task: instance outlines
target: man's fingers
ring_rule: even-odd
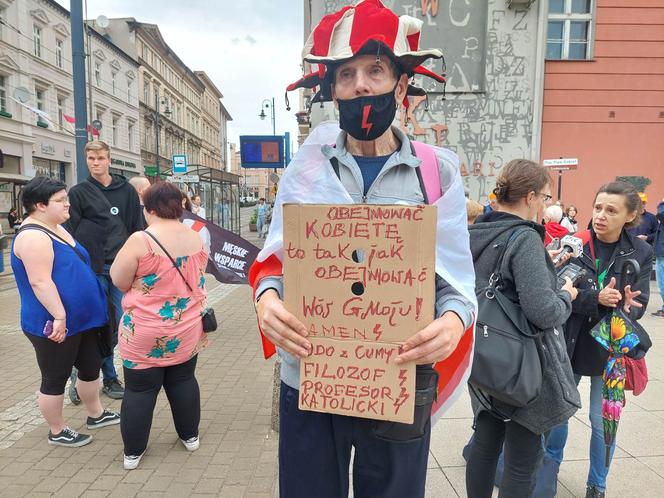
[[[612,277],[609,283],[605,288],[609,288],[611,289],[615,288],[616,282],[616,278],[614,277]]]
[[[265,332],[270,340],[283,349],[299,357],[307,357],[310,353],[310,343],[300,335],[293,331],[283,324],[277,324],[266,327]]]
[[[403,347],[403,351],[407,351],[411,350],[428,341],[429,341],[437,335],[436,330],[432,326],[432,323],[411,337],[405,342]]]
[[[292,314],[282,307],[281,309],[277,310],[275,314],[279,320],[285,324],[300,335],[304,337],[308,336],[308,332],[305,326]]]

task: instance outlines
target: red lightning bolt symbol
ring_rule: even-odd
[[[398,414],[399,410],[409,397],[410,397],[404,385],[407,380],[407,370],[401,368],[398,376],[400,381],[399,386],[401,387],[400,392],[398,396],[394,401],[393,405],[395,410],[394,413]]]
[[[368,136],[372,127],[373,127],[373,124],[367,121],[369,114],[371,110],[371,104],[368,104],[364,106],[363,111],[363,115],[361,128],[366,130],[366,135]]]

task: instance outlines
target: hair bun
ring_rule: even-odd
[[[505,198],[507,194],[508,190],[508,186],[504,184],[500,183],[499,182],[493,190],[494,195],[495,194],[497,198]]]

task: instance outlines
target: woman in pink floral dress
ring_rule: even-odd
[[[124,312],[119,329],[119,347],[124,369],[125,395],[122,404],[122,418],[121,429],[124,445],[124,466],[127,470],[136,468],[147,447],[155,403],[162,385],[167,395],[178,435],[187,450],[194,451],[199,447],[200,393],[195,374],[197,354],[208,342],[203,330],[201,316],[207,305],[204,273],[208,256],[199,234],[178,221],[182,213],[182,193],[172,184],[161,182],[150,186],[143,194],[145,217],[149,227],[146,231],[134,233],[119,252],[111,269],[112,282],[125,294],[122,304]]]

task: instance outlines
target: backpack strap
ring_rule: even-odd
[[[415,154],[421,161],[419,168],[424,186],[428,204],[434,204],[443,194],[440,181],[440,172],[438,160],[434,149],[427,144],[416,141],[410,141]]]

